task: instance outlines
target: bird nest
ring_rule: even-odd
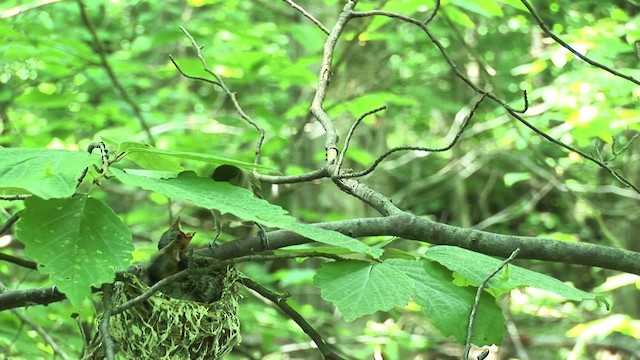
[[[169,285],[161,292],[157,292],[146,300],[110,318],[109,328],[116,350],[127,359],[221,359],[233,349],[241,340],[238,313],[238,285],[239,273],[235,268],[229,267],[209,274],[187,277],[173,286]],[[113,296],[113,306],[119,306],[147,291],[149,287],[133,275],[132,281],[117,283]],[[102,337],[98,335],[94,344],[85,359],[104,358],[104,348],[102,342]],[[205,292],[207,298],[198,298]]]

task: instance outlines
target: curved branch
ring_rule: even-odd
[[[313,341],[317,346],[323,356],[324,359],[341,359],[332,350],[323,339],[319,332],[312,327],[303,317],[286,302],[286,295],[279,295],[269,290],[253,280],[244,276],[241,281],[246,287],[253,290],[276,305],[284,313],[296,323]]]
[[[491,93],[483,90],[474,84],[457,66],[451,58],[443,45],[423,23],[416,19],[399,14],[385,11],[374,10],[365,12],[352,12],[351,16],[355,18],[360,17],[377,16],[385,16],[398,19],[405,22],[415,25],[425,32],[432,42],[437,47],[441,54],[456,76],[476,92],[484,94],[502,107],[514,118],[540,136],[553,143],[567,150],[577,153],[588,160],[596,164],[607,171],[621,183],[626,186],[631,188],[640,194],[640,188],[635,185],[623,176],[601,161],[583,151],[576,148],[561,141],[555,139],[543,131],[537,128],[527,121],[518,113],[520,111],[508,105],[506,101]]]
[[[303,174],[297,175],[285,175],[281,176],[273,175],[268,175],[257,173],[255,173],[256,178],[260,181],[272,184],[277,184],[298,183],[305,182],[327,177],[330,176],[325,168],[321,168]]]
[[[326,34],[329,35],[330,31],[318,20],[309,13],[303,8],[302,7],[291,0],[282,0],[285,2],[300,13],[307,18],[319,28]]]
[[[391,236],[438,245],[457,246],[488,255],[508,258],[516,248],[520,248],[519,259],[529,259],[589,266],[620,271],[632,274],[640,275],[640,253],[628,250],[582,242],[574,243],[543,238],[500,234],[454,226],[436,222],[407,213],[383,217],[365,218],[314,224],[313,226],[336,231],[355,238],[371,236]],[[251,254],[252,248],[258,248],[261,240],[257,235],[222,244],[212,250],[208,249],[198,250],[198,254],[223,259],[227,259]],[[312,242],[300,235],[288,231],[281,230],[268,233],[271,248],[276,249],[289,246]]]
[[[102,67],[104,68],[112,84],[122,98],[132,109],[141,127],[147,136],[149,143],[155,146],[155,141],[151,132],[150,128],[146,122],[138,105],[129,95],[119,81],[108,60],[104,46],[88,16],[85,5],[82,0],[77,0],[80,11],[81,18],[85,26],[89,31],[91,35],[101,62]]]
[[[628,250],[587,243],[573,243],[543,238],[498,234],[472,229],[462,228],[433,221],[407,213],[383,217],[364,218],[313,224],[318,227],[339,232],[352,237],[391,236],[438,245],[457,246],[488,255],[508,258],[516,248],[520,248],[519,259],[528,259],[598,267],[640,275],[640,253]],[[44,305],[66,299],[65,295],[58,291],[55,287],[13,291],[0,294],[0,311],[8,309],[33,305]],[[223,260],[234,259],[242,256],[253,255],[253,249],[260,248],[262,240],[258,235],[228,242],[212,248],[198,250],[194,254]],[[298,234],[282,230],[268,232],[269,243],[273,249],[313,242]],[[149,289],[144,298],[136,299],[135,303],[144,300],[167,283],[186,275],[185,270],[162,280]],[[116,314],[124,310],[122,305],[114,309],[112,314]],[[229,263],[221,260],[218,266]],[[211,271],[207,267],[201,271]]]
[[[350,18],[351,13],[356,4],[356,1],[350,0],[344,7],[328,37],[323,47],[323,55],[315,94],[310,109],[311,112],[316,119],[323,127],[326,133],[325,149],[326,153],[326,160],[328,164],[333,164],[337,157],[337,148],[338,136],[336,128],[323,108],[323,104],[328,86],[331,73],[331,66],[334,50],[339,37]]]
[[[204,71],[213,76],[216,80],[214,81],[198,77],[187,76],[179,67],[172,57],[170,56],[171,61],[182,75],[186,77],[203,81],[216,85],[230,98],[236,111],[243,120],[255,128],[259,134],[256,146],[254,163],[259,165],[261,152],[261,148],[265,138],[265,131],[258,123],[245,113],[237,100],[236,96],[226,85],[222,77],[210,69],[201,51],[203,47],[199,46],[196,41],[184,26],[179,26],[180,30],[188,37],[191,42],[202,65]]]
[[[631,76],[623,74],[615,70],[588,58],[573,48],[559,37],[552,32],[547,26],[531,4],[526,0],[520,0],[528,10],[543,31],[555,41],[574,55],[593,66],[601,69],[613,75],[632,82],[637,85],[640,85],[640,81]]]
[[[395,152],[411,150],[412,151],[437,152],[442,152],[450,150],[458,141],[471,120],[475,114],[475,112],[483,101],[487,95],[487,93],[483,93],[481,97],[475,102],[473,107],[460,126],[453,139],[447,146],[440,148],[433,148],[418,146],[401,146],[390,149],[386,151],[381,155],[366,169],[362,171],[351,173],[345,173],[335,176],[340,179],[361,177],[374,171],[377,166],[387,157]]]

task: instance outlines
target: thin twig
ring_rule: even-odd
[[[188,271],[182,271],[167,277],[161,280],[156,283],[143,293],[136,297],[122,304],[112,308],[111,315],[112,316],[119,314],[148,299],[154,294],[158,291],[172,282],[180,279],[184,277],[188,274]]]
[[[524,90],[523,90],[524,108],[521,110],[516,110],[514,109],[516,112],[524,114],[528,109],[529,107],[529,103],[526,89]]]
[[[35,262],[24,259],[11,255],[3,253],[0,253],[0,260],[15,264],[29,269],[36,270],[37,270],[37,263]]]
[[[97,142],[93,142],[88,145],[87,151],[90,155],[96,148],[100,149],[101,153],[102,167],[100,172],[103,176],[106,175],[107,169],[110,164],[108,156],[108,151],[104,142],[101,141]],[[76,180],[76,188],[80,186],[89,170],[89,167],[87,167],[81,173]]]
[[[426,26],[434,19],[438,12],[440,7],[440,0],[436,0],[435,6],[433,11],[427,20],[424,21],[424,25]]]
[[[33,321],[25,315],[20,311],[13,309],[12,311],[22,322],[26,324],[32,328],[41,336],[45,343],[51,347],[55,354],[59,356],[64,360],[70,360],[71,358],[57,343],[47,332],[47,331]]]
[[[322,168],[314,170],[298,175],[287,175],[279,176],[275,175],[255,174],[257,179],[262,182],[273,184],[281,184],[296,183],[307,182],[321,178],[328,177],[328,173],[325,168]]]
[[[520,251],[520,248],[516,248],[507,259],[502,262],[492,273],[485,278],[478,288],[476,292],[474,303],[470,313],[464,350],[463,360],[468,360],[469,354],[471,347],[471,342],[474,324],[481,298],[482,293],[490,280],[492,278],[509,263],[515,258]]]
[[[24,200],[32,195],[0,195],[0,200],[11,201],[15,201]]]
[[[237,112],[243,120],[250,124],[258,131],[259,135],[256,146],[254,163],[259,165],[261,152],[261,148],[265,138],[265,131],[258,123],[245,113],[237,100],[236,96],[226,85],[222,77],[210,69],[202,52],[202,47],[198,45],[196,41],[186,28],[180,25],[180,30],[189,38],[203,67],[204,71],[213,76],[216,80],[215,82],[203,78],[189,77],[195,79],[208,82],[218,86],[231,100]],[[186,76],[182,70],[180,70],[176,62],[170,57],[171,60],[178,69],[181,74]]]
[[[551,31],[530,3],[526,0],[520,0],[525,6],[543,31],[555,41],[573,54],[589,64],[593,66],[601,69],[613,75],[632,82],[637,85],[640,85],[640,81],[631,76],[623,74],[611,68],[590,59],[576,50]]]
[[[119,81],[108,60],[104,46],[87,14],[86,7],[82,0],[77,0],[80,10],[80,15],[85,26],[89,31],[91,35],[102,65],[106,72],[113,86],[122,98],[132,109],[141,127],[145,133],[150,144],[155,146],[155,141],[152,135],[150,128],[146,122],[138,105],[129,95]]]
[[[329,30],[318,20],[309,13],[303,8],[291,0],[282,0],[285,2],[304,16],[306,17],[317,26],[326,34],[329,35]]]
[[[8,219],[2,227],[0,227],[0,236],[5,234],[19,219],[19,214],[17,213],[15,213]]]
[[[476,100],[473,107],[460,126],[452,141],[447,146],[439,148],[433,148],[417,146],[400,146],[388,150],[381,155],[366,169],[360,172],[348,173],[344,173],[337,176],[340,179],[361,177],[370,173],[387,157],[392,154],[399,151],[409,151],[442,152],[447,151],[453,147],[457,142],[475,114],[476,111],[487,95],[487,93],[482,93],[481,97]]]
[[[245,286],[255,291],[262,296],[272,302],[277,306],[288,316],[314,341],[324,358],[325,359],[342,359],[338,355],[333,352],[323,339],[319,332],[312,327],[305,319],[286,302],[286,295],[279,295],[267,289],[253,280],[246,277],[242,277],[241,280]]]
[[[341,167],[344,160],[344,157],[347,151],[352,137],[354,133],[356,128],[360,123],[363,119],[370,115],[374,114],[380,111],[387,109],[387,106],[382,106],[366,112],[359,117],[352,125],[345,139],[345,143],[342,151],[339,156],[335,169],[334,176],[338,176]]]

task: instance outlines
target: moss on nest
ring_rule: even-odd
[[[119,314],[112,317],[110,321],[110,333],[118,351],[127,359],[221,359],[233,349],[240,341],[240,326],[238,316],[238,283],[239,273],[235,268],[230,267],[223,271],[218,271],[208,275],[198,275],[198,279],[188,278],[185,282],[191,287],[206,283],[223,290],[219,294],[219,300],[207,303],[179,299],[176,293],[181,289],[169,288],[164,291],[173,297],[159,291],[146,300]],[[131,281],[117,284],[113,296],[114,307],[120,305],[144,293],[149,287],[136,277],[132,277]],[[95,358],[104,353],[101,338],[98,334],[87,358]]]

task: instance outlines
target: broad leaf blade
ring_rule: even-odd
[[[140,166],[145,169],[154,170],[179,172],[184,170],[180,163],[176,158],[169,156],[152,152],[146,150],[154,150],[156,149],[147,144],[132,142],[125,142],[119,145],[118,151],[123,151],[127,154],[128,158]]]
[[[25,245],[25,254],[38,263],[39,271],[50,275],[51,279],[76,307],[80,305],[82,301],[90,295],[91,287],[114,281],[115,271],[128,267],[133,248],[130,234],[127,228],[111,209],[97,199],[89,197],[77,197],[70,199],[43,200],[33,197],[25,201],[25,208],[17,225],[17,235]]]
[[[85,152],[78,152],[48,149],[32,149],[0,148],[0,193],[9,194],[22,194],[29,193],[44,199],[69,197],[74,194],[76,189],[76,179],[83,170],[95,163],[100,158],[98,154],[91,155]]]
[[[413,281],[403,273],[387,262],[379,263],[373,263],[349,260],[349,261],[330,262],[323,265],[314,278],[314,284],[322,289],[321,296],[335,305],[342,313],[346,321],[351,321],[365,315],[371,314],[377,311],[385,311],[397,306],[403,306],[407,304],[413,291]]]
[[[577,289],[549,276],[509,264],[508,276],[501,276],[507,270],[503,269],[488,282],[487,289],[494,290],[498,295],[519,287],[529,286],[558,294],[570,300],[578,301],[589,300],[602,300],[596,295]],[[502,261],[489,256],[454,246],[436,246],[427,250],[424,257],[435,261],[464,277],[469,285],[478,286],[500,265]]]
[[[158,149],[147,144],[136,142],[124,141],[113,138],[106,137],[102,137],[104,141],[118,148],[117,152],[125,152],[128,157],[142,167],[149,170],[172,171],[181,171],[185,169],[180,165],[180,159],[198,161],[214,165],[227,164],[247,169],[258,169],[268,171],[273,171],[273,169],[268,167],[251,163],[213,155],[191,152]]]
[[[130,174],[118,169],[112,169],[113,174],[122,182],[129,185],[138,186],[148,190],[157,192],[173,199],[184,200],[202,208],[219,210],[223,214],[230,213],[243,220],[253,221],[266,226],[284,229],[297,233],[315,241],[331,245],[343,247],[359,253],[365,253],[378,258],[383,250],[370,247],[357,240],[337,232],[318,228],[299,223],[282,208],[255,197],[249,190],[231,185],[225,182],[215,182],[208,178],[200,177],[191,172],[181,173],[177,178],[159,179]]]
[[[441,333],[446,336],[454,336],[459,343],[464,343],[467,333],[467,327],[472,306],[474,302],[476,292],[476,288],[455,286],[452,281],[451,272],[436,264],[422,260],[410,260],[397,259],[388,261],[416,283],[413,298],[421,307],[424,314]],[[482,294],[472,335],[472,343],[477,345],[500,344],[503,338],[505,320],[501,310],[492,296],[485,292]]]
[[[320,287],[322,298],[331,302],[340,310],[347,322],[378,311],[387,311],[393,307],[406,305],[411,296],[421,307],[425,315],[444,336],[454,336],[461,344],[465,341],[470,312],[475,298],[476,289],[457,286],[452,282],[451,272],[439,265],[423,260],[388,259],[381,263],[374,263],[350,260],[327,263],[319,270],[314,278],[314,285]],[[501,344],[504,330],[504,318],[500,309],[491,295],[484,293],[481,298],[472,336],[473,343],[478,345],[493,344]]]

